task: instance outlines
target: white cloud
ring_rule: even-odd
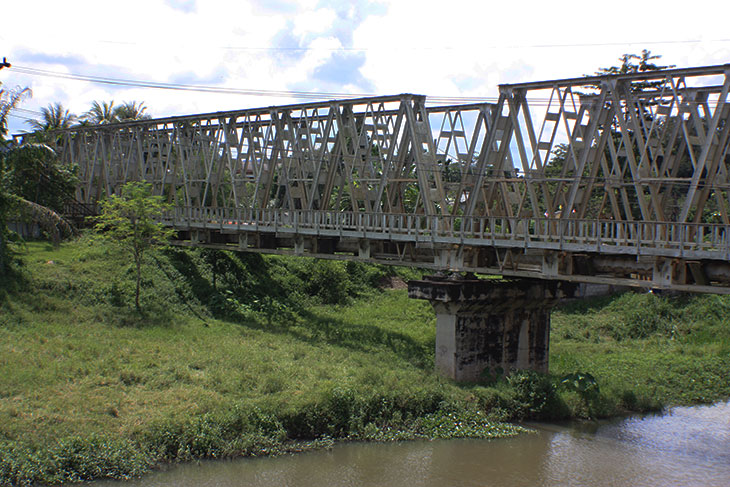
[[[179,82],[251,89],[280,90],[321,85],[313,76],[327,66],[327,91],[360,92],[365,86],[380,94],[407,92],[454,96],[496,96],[498,83],[579,76],[616,63],[620,54],[647,48],[664,55],[663,62],[685,66],[730,63],[730,45],[724,33],[730,6],[715,7],[711,15],[704,8],[686,8],[685,3],[667,0],[658,13],[656,4],[615,0],[608,9],[599,3],[526,1],[506,3],[453,0],[390,0],[374,3],[362,0],[343,10],[333,1],[311,0],[296,2],[254,0],[196,1],[132,0],[112,6],[106,2],[84,0],[60,2],[27,0],[3,6],[4,16],[19,21],[4,23],[0,36],[0,54],[16,65],[61,72],[164,82]],[[292,103],[296,100],[114,87],[56,78],[23,75],[11,69],[0,71],[0,81],[9,86],[32,86],[35,96],[22,107],[35,110],[58,100],[79,114],[94,100],[144,100],[154,116]],[[338,59],[348,60],[343,69],[358,71],[336,82]],[[272,47],[298,47],[300,42],[309,47],[308,51],[276,50]],[[12,119],[11,132],[26,128],[20,120]],[[359,47],[362,51],[337,51]]]
[[[314,33],[323,32],[329,29],[332,24],[336,19],[336,15],[334,11],[330,9],[323,8],[315,10],[305,10],[294,18],[295,33],[299,35],[306,35],[309,33]]]

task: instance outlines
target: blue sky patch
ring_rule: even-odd
[[[364,77],[360,71],[366,60],[366,53],[358,52],[336,52],[329,60],[315,69],[312,76],[313,79],[321,82],[330,89],[333,87],[345,85],[353,85],[364,91],[373,91],[375,88],[372,82]]]
[[[165,4],[174,9],[181,11],[185,13],[194,13],[197,9],[196,0],[165,0]]]

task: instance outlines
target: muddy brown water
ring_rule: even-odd
[[[354,443],[338,445],[330,450],[278,457],[206,462],[178,465],[148,475],[141,479],[125,482],[94,482],[93,487],[164,487],[173,486],[234,487],[289,486],[293,487],[336,486],[350,487],[371,486],[497,486],[501,487],[546,486],[669,486],[730,487],[730,402],[708,406],[673,409],[662,415],[626,418],[614,421],[576,425],[530,425],[537,433],[504,440],[452,440],[393,443]]]

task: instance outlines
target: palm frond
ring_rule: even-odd
[[[30,201],[18,196],[13,196],[17,211],[15,216],[24,221],[37,223],[40,227],[51,239],[54,245],[58,245],[63,237],[71,236],[76,234],[74,227],[58,213],[46,207]]]
[[[10,111],[17,107],[24,98],[32,96],[32,92],[30,88],[22,88],[18,87],[12,90],[0,89],[0,137],[7,135],[7,119]]]
[[[31,127],[37,131],[45,131],[69,128],[77,117],[67,109],[65,109],[61,103],[55,103],[42,108],[41,109],[41,120],[30,120],[27,122]]]

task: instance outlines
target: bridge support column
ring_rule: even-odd
[[[370,241],[366,239],[360,239],[358,243],[358,254],[359,258],[364,259],[370,259],[371,255],[371,250]]]
[[[248,237],[248,233],[239,233],[238,236],[238,249],[242,251],[244,251],[248,249],[249,244]]]
[[[457,381],[474,382],[485,376],[501,371],[508,373],[513,370],[526,369],[548,372],[548,360],[550,320],[551,308],[563,297],[572,296],[576,285],[565,282],[522,279],[514,280],[445,279],[433,277],[426,280],[408,282],[409,297],[430,300],[437,317],[435,367],[440,374]]]
[[[197,230],[191,230],[190,233],[190,240],[192,244],[196,245],[201,243],[205,243],[208,241],[206,232],[205,231]]]
[[[294,253],[297,255],[303,255],[304,253],[304,239],[300,236],[295,236],[294,241]]]

